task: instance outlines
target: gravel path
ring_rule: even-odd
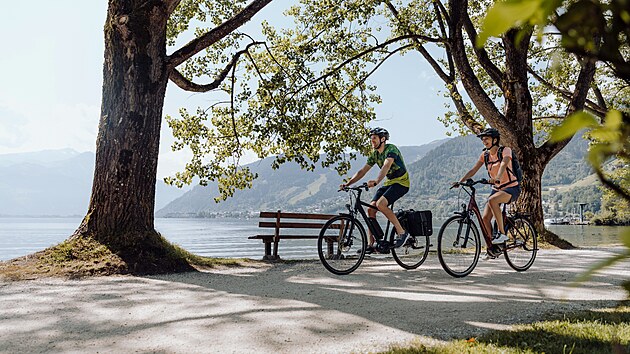
[[[418,270],[406,271],[396,265],[393,259],[369,259],[352,275],[340,277],[329,274],[317,261],[286,264],[255,264],[250,267],[234,269],[219,269],[206,272],[148,277],[121,276],[75,280],[50,279],[16,282],[0,282],[0,353],[56,352],[99,353],[139,352],[178,353],[203,352],[238,353],[341,353],[383,350],[392,344],[418,340],[430,343],[457,337],[466,338],[494,328],[509,328],[509,324],[534,322],[549,312],[564,312],[613,306],[627,295],[618,285],[630,276],[628,263],[618,265],[576,287],[571,286],[574,278],[589,266],[621,249],[610,248],[566,251],[541,250],[532,269],[523,273],[514,272],[503,259],[481,262],[470,276],[462,279],[451,278],[440,267],[434,254]]]

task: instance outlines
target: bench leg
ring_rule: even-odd
[[[333,254],[334,250],[334,246],[333,248],[334,243],[331,241],[327,241],[327,246],[328,252],[327,256],[329,257]]]
[[[272,245],[273,241],[269,242],[265,242],[265,254],[263,258],[263,260],[271,260],[271,261],[280,259],[280,257],[275,255],[272,255]]]
[[[265,259],[267,259],[271,254],[271,243],[269,242],[265,242]]]

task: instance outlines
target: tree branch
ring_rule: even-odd
[[[569,105],[567,109],[566,116],[585,108],[586,97],[590,88],[590,84],[592,83],[596,67],[596,59],[586,59],[581,62],[581,68],[575,85],[575,89],[570,100]],[[568,144],[571,138],[557,142],[546,141],[543,145],[538,148],[543,158],[546,159],[545,163],[548,162]]]
[[[592,89],[596,97],[598,102],[597,102],[599,106],[603,108],[604,111],[607,111],[607,105],[604,97],[601,91],[596,83],[595,82],[592,88]]]
[[[164,4],[165,2],[167,12],[169,15],[173,13],[173,12],[181,2],[181,0],[164,0]]]
[[[454,74],[452,71],[449,75],[445,73],[438,63],[430,54],[419,41],[415,40],[416,48],[421,54],[429,63],[439,77],[446,83],[448,83],[454,80]],[[403,22],[400,18],[398,10],[394,6],[390,1],[386,1],[386,5],[390,11],[399,22],[400,25],[403,26],[406,32],[411,35],[413,33]],[[445,38],[440,41],[448,45],[447,39]],[[450,55],[447,50],[447,54]]]
[[[471,99],[474,103],[477,109],[486,120],[490,122],[497,122],[506,120],[504,115],[498,110],[493,101],[488,95],[477,78],[468,60],[466,52],[462,33],[462,29],[464,18],[464,14],[467,10],[466,2],[462,0],[449,0],[451,12],[451,23],[449,27],[449,43],[453,58],[465,89]]]
[[[433,2],[435,14],[440,28],[441,33],[443,38],[448,38],[448,36],[444,22],[443,15],[448,22],[448,16],[446,11],[440,1],[434,0]],[[449,69],[449,75],[451,78],[455,78],[455,69],[453,59],[450,51],[446,51]],[[433,59],[431,56],[430,58],[432,61]]]
[[[566,90],[560,88],[552,84],[541,76],[532,68],[528,65],[528,72],[539,82],[550,89],[558,94],[567,100],[571,100],[573,94]],[[607,111],[605,108],[594,102],[588,99],[586,99],[584,108],[588,111],[601,118],[603,118]]]
[[[419,35],[409,34],[393,38],[378,45],[370,48],[359,53],[345,60],[329,71],[325,74],[315,79],[308,82],[296,91],[297,92],[301,91],[302,89],[326,78],[332,75],[345,66],[355,60],[356,60],[365,55],[380,49],[384,48],[393,43],[406,39],[421,39],[426,41],[435,42],[441,42],[441,40]]]
[[[603,185],[610,189],[630,203],[630,193],[614,183],[614,182],[608,179],[603,173],[600,168],[596,168],[595,171],[598,178]]]
[[[253,42],[249,44],[242,50],[235,53],[232,59],[228,64],[219,74],[212,83],[206,84],[196,84],[184,77],[178,70],[173,68],[170,72],[169,79],[179,87],[187,91],[194,92],[207,92],[218,88],[227,76],[232,68],[236,66],[237,61],[242,54],[248,52],[249,48],[255,45],[264,44],[264,42]]]
[[[466,12],[463,20],[463,24],[466,31],[470,40],[478,61],[481,66],[495,83],[499,88],[503,88],[503,74],[499,68],[491,61],[486,50],[483,48],[478,48],[476,45],[477,33],[471,20],[467,12]]]
[[[222,39],[247,22],[257,13],[273,0],[255,0],[233,17],[225,22],[199,37],[191,41],[187,44],[173,53],[168,58],[168,63],[169,69],[174,68],[201,51]]]

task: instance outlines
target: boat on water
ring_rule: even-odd
[[[567,225],[571,223],[571,220],[568,218],[547,218],[549,219],[544,219],[544,224],[547,225]]]

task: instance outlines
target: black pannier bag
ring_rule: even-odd
[[[420,211],[416,211],[412,209],[407,210],[399,210],[396,214],[403,227],[413,236],[432,236],[432,214],[430,210]]]

